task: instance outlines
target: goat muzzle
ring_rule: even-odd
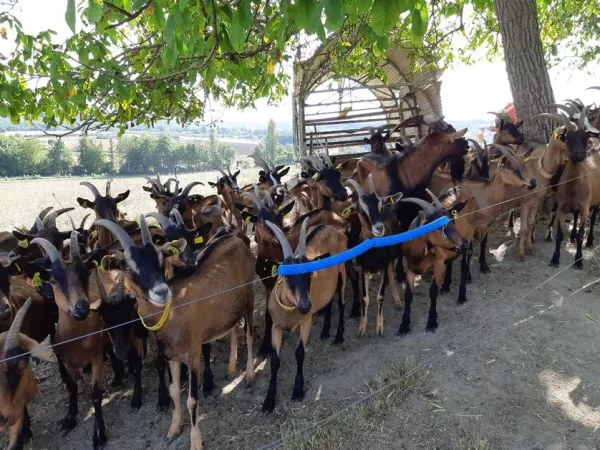
[[[75,305],[71,311],[71,316],[75,319],[79,321],[83,321],[87,316],[90,310],[90,306],[88,301],[84,299],[78,299]]]
[[[535,178],[531,178],[528,184],[526,184],[527,189],[532,190],[536,188],[537,184]]]

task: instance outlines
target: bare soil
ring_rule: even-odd
[[[270,376],[270,365],[259,362],[255,387],[246,390],[242,382],[233,388],[225,378],[229,344],[225,340],[213,346],[213,368],[217,387],[211,396],[199,402],[205,449],[236,449],[257,448],[282,439],[278,444],[290,449],[342,448],[361,449],[600,449],[600,369],[600,305],[597,285],[575,292],[598,277],[600,263],[592,251],[584,251],[584,270],[569,269],[546,281],[560,270],[548,266],[554,245],[542,242],[540,225],[534,254],[524,263],[517,262],[503,222],[491,233],[489,264],[493,273],[480,274],[476,256],[472,263],[473,283],[468,286],[468,303],[456,304],[459,270],[455,263],[452,292],[438,299],[439,328],[435,334],[425,334],[430,279],[419,281],[413,305],[412,330],[406,338],[395,335],[402,316],[386,294],[384,337],[375,337],[375,292],[371,293],[369,333],[366,338],[357,338],[358,321],[347,319],[344,344],[332,345],[338,309],[334,306],[331,340],[319,340],[322,317],[316,318],[305,360],[306,398],[299,404],[290,401],[296,367],[294,353],[298,335],[284,337],[276,410],[270,416],[260,412]],[[164,440],[172,414],[157,412],[157,385],[152,353],[144,360],[144,404],[138,412],[131,411],[132,380],[128,377],[125,387],[110,388],[111,375],[108,363],[104,413],[109,440],[106,449],[189,449],[189,418],[183,405],[185,426],[180,437],[169,444]],[[56,422],[66,414],[68,396],[60,381],[56,367],[41,363],[36,369],[41,381],[39,395],[30,406],[34,437],[29,447],[36,449],[90,449],[93,424],[89,385],[81,385],[79,425],[65,437]],[[318,433],[296,433],[373,392],[373,399],[327,423]],[[256,343],[263,338],[264,291],[261,283],[256,283]],[[574,247],[569,246],[561,261],[562,269],[573,262]],[[239,369],[245,366],[245,349],[241,338]],[[439,354],[438,358],[423,366],[418,365]],[[391,382],[395,384],[377,393],[377,389]],[[183,400],[188,395],[185,382]],[[538,284],[546,283],[528,295]],[[372,283],[374,292],[379,283]]]

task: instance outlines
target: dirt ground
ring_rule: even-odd
[[[411,333],[404,338],[396,335],[401,315],[386,295],[384,337],[374,336],[375,308],[371,305],[368,337],[358,339],[356,320],[346,319],[346,342],[336,347],[331,342],[319,340],[322,317],[318,317],[312,330],[304,366],[307,394],[303,403],[290,402],[296,363],[294,353],[297,336],[284,335],[276,410],[269,416],[260,412],[268,384],[271,365],[258,362],[256,385],[248,390],[241,383],[234,387],[225,378],[229,343],[218,342],[213,351],[216,391],[208,398],[200,400],[201,426],[206,449],[247,449],[276,444],[289,449],[553,449],[600,449],[600,370],[600,306],[597,285],[576,291],[596,279],[600,266],[597,254],[585,250],[584,270],[569,269],[558,273],[573,261],[574,246],[563,252],[560,270],[548,266],[554,244],[542,243],[540,226],[534,254],[524,263],[516,262],[510,236],[499,227],[491,234],[489,263],[492,274],[480,274],[476,256],[472,263],[473,283],[468,286],[468,303],[457,305],[458,271],[455,263],[452,291],[438,300],[439,328],[435,334],[424,333],[427,312],[429,279],[419,282],[414,301]],[[156,412],[157,385],[152,356],[144,360],[144,404],[138,412],[131,412],[132,379],[127,378],[125,388],[106,387],[104,410],[108,440],[107,449],[187,449],[189,445],[189,418],[184,405],[184,428],[181,436],[168,445],[165,439],[172,412]],[[63,437],[56,422],[67,413],[67,394],[60,381],[56,367],[42,363],[36,369],[41,381],[39,394],[30,407],[34,437],[29,449],[90,449],[93,423],[89,386],[80,393],[79,425],[68,435]],[[302,434],[301,430],[368,395],[373,398],[327,423],[323,428]],[[262,340],[264,295],[261,283],[256,283],[256,342]],[[246,361],[242,338],[238,368],[242,370]],[[337,310],[334,306],[333,331],[337,320]],[[187,395],[187,382],[184,386],[183,402]]]

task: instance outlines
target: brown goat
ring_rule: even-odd
[[[28,403],[32,401],[37,394],[37,386],[38,382],[30,367],[30,356],[46,361],[53,361],[51,351],[34,340],[24,334],[20,333],[21,327],[31,303],[30,298],[17,313],[9,330],[0,334],[0,346],[1,350],[0,359],[0,431],[8,431],[9,436],[6,450],[22,450],[27,439],[31,437],[30,420],[27,409]]]
[[[172,420],[168,435],[171,439],[181,433],[182,415],[180,396],[180,371],[182,362],[189,366],[190,388],[187,405],[191,420],[190,449],[197,450],[203,448],[197,410],[198,391],[198,377],[202,369],[202,355],[205,355],[205,383],[209,380],[210,343],[228,334],[231,336],[231,347],[229,373],[235,373],[237,358],[237,325],[244,318],[248,351],[246,379],[249,384],[254,380],[254,371],[252,357],[252,335],[254,256],[241,240],[230,234],[217,235],[198,256],[196,272],[192,275],[173,280],[170,290],[164,281],[165,261],[162,255],[169,247],[176,246],[179,255],[188,243],[184,240],[166,244],[165,250],[159,249],[152,244],[149,233],[145,232],[144,247],[137,247],[125,232],[114,223],[100,220],[97,225],[106,227],[120,240],[125,250],[125,287],[137,300],[140,315],[145,317],[146,326],[153,327],[164,316],[164,322],[154,331],[164,355],[168,360],[173,380],[169,392],[174,404]]]
[[[343,295],[346,279],[345,265],[342,264],[316,272],[289,276],[278,276],[275,286],[268,298],[268,307],[272,320],[272,337],[273,351],[271,355],[271,377],[267,395],[263,404],[263,411],[272,412],[275,405],[278,372],[280,367],[280,354],[283,332],[299,329],[300,339],[296,351],[297,370],[292,397],[292,401],[301,401],[305,394],[304,387],[303,366],[306,346],[311,328],[313,315],[330,304],[337,288],[339,297],[340,316],[335,342],[342,342],[344,329],[343,319],[344,313],[344,302]],[[347,250],[346,237],[341,231],[329,226],[320,225],[308,230],[309,218],[303,220],[295,254],[282,230],[267,220],[266,225],[272,230],[281,246],[284,264],[295,264],[310,261],[324,256],[336,254]]]

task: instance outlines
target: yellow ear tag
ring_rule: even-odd
[[[32,280],[32,285],[35,287],[41,287],[42,285],[42,281],[39,272],[36,272]]]
[[[84,209],[87,208],[88,208],[88,204],[85,200],[81,205]]]
[[[28,248],[29,244],[27,240],[21,240],[18,245],[23,248]]]
[[[352,211],[351,208],[347,208],[342,212],[342,216],[345,218],[347,218],[351,215]]]
[[[19,265],[15,263],[14,265],[18,273],[21,273],[21,269]]]
[[[168,249],[174,257],[175,256],[179,256],[180,254],[179,250],[175,247],[173,246],[169,246]]]
[[[193,241],[196,244],[200,244],[204,242],[203,237],[201,236],[196,236]]]
[[[290,217],[290,213],[288,213],[284,215],[284,219],[289,219]]]
[[[451,137],[450,140],[451,143],[454,143],[455,142],[455,138],[453,137]]]
[[[318,180],[319,178],[319,173],[315,173],[312,178],[314,180]]]
[[[336,165],[336,170],[340,170],[342,166],[342,163],[338,163],[340,164]]]
[[[456,219],[458,216],[458,212],[456,210],[452,210],[451,212],[453,219]]]
[[[395,204],[395,202],[394,197],[390,197],[390,202],[391,204]]]
[[[251,221],[251,217],[249,216],[247,216],[245,220],[245,222],[249,224]]]
[[[525,163],[529,161],[530,157],[525,157],[524,159],[523,157],[523,162],[525,162]]]
[[[278,267],[275,263],[272,268],[271,274],[273,275],[271,276],[277,276],[278,274]]]

